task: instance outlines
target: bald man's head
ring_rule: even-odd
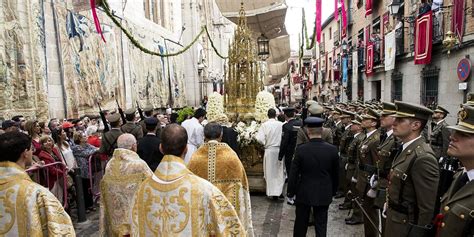
[[[175,124],[170,124],[163,129],[161,135],[161,141],[160,148],[161,152],[165,155],[172,155],[180,157],[184,157],[186,153],[187,149],[187,144],[188,136],[186,130],[182,126]]]
[[[132,134],[126,133],[121,135],[120,135],[117,140],[117,147],[119,148],[131,150],[136,152],[137,148],[137,143],[136,139]]]

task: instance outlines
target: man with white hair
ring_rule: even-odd
[[[147,178],[153,176],[153,173],[145,161],[140,158],[137,153],[137,141],[133,134],[126,133],[119,136],[117,140],[117,149],[114,150],[113,156],[107,164],[104,176],[100,184],[101,188],[100,230],[101,236],[122,236],[129,235],[131,226],[130,220],[124,217],[129,217],[132,204],[132,199],[139,185]]]

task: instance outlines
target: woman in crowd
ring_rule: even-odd
[[[91,125],[87,127],[86,131],[87,137],[88,135],[87,141],[89,144],[94,146],[98,148],[100,148],[101,144],[101,141],[98,132],[98,127],[95,125]]]
[[[66,135],[66,141],[72,148],[75,145],[73,141],[74,127],[74,126],[71,122],[65,121],[61,126]]]
[[[62,155],[65,162],[68,168],[68,170],[71,170],[78,167],[77,163],[72,151],[71,147],[67,141],[67,137],[65,132],[64,131],[61,127],[58,127],[54,133],[53,131],[52,137],[57,145],[58,149]]]
[[[25,129],[28,134],[32,140],[32,144],[35,149],[35,151],[33,154],[33,155],[38,156],[41,151],[40,137],[41,135],[41,128],[37,120],[28,120],[25,125]]]
[[[63,186],[65,185],[64,180],[65,171],[61,165],[48,166],[47,171],[48,175],[46,175],[45,180],[42,179],[40,183],[44,186],[48,186],[51,192],[62,202],[63,198]],[[65,165],[58,150],[54,147],[54,143],[52,138],[48,136],[44,136],[39,139],[41,149],[38,155],[39,159],[44,162],[44,165],[53,164],[51,163],[60,162]]]
[[[80,169],[79,176],[82,180],[86,209],[89,211],[96,209],[93,207],[92,188],[90,185],[89,168],[89,157],[98,151],[99,149],[87,143],[87,135],[76,132],[73,136],[74,141],[76,145],[72,147],[73,153],[78,165]]]
[[[39,124],[41,131],[41,136],[47,135],[45,136],[49,136],[53,135],[51,133],[51,131],[48,126],[47,127],[45,122],[39,122]]]

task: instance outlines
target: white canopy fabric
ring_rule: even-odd
[[[271,85],[276,83],[280,83],[281,78],[285,77],[288,73],[289,67],[288,61],[284,61],[280,63],[268,64],[267,67],[267,75],[265,79],[264,84],[266,86]]]
[[[286,36],[281,36],[270,40],[269,44],[270,52],[270,56],[267,60],[267,63],[272,64],[276,63],[280,63],[284,61],[287,61],[289,57],[290,58],[291,54],[290,43],[290,39],[288,35],[284,35]]]

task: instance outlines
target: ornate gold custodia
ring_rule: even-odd
[[[243,115],[249,113],[253,113],[255,104],[256,95],[261,89],[262,82],[259,80],[256,47],[254,40],[252,38],[252,33],[248,27],[245,13],[243,3],[241,3],[241,8],[239,14],[239,20],[237,28],[235,31],[234,41],[229,48],[229,56],[227,77],[225,83],[225,89],[224,102],[226,111],[233,119],[236,114]]]

